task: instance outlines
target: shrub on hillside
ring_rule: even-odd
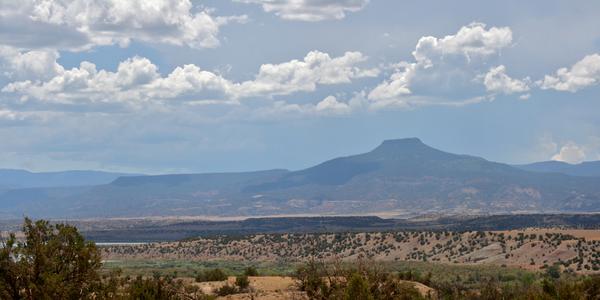
[[[350,278],[347,286],[345,290],[346,299],[349,300],[359,299],[370,300],[374,299],[369,289],[369,285],[364,277],[357,273],[353,273]]]
[[[220,281],[227,280],[228,277],[226,273],[222,270],[218,268],[213,269],[199,272],[196,276],[195,279],[196,282],[217,281]]]
[[[249,276],[257,276],[259,275],[257,270],[254,266],[250,266],[246,268],[244,272],[244,275]]]
[[[249,286],[250,283],[248,279],[248,276],[244,275],[242,275],[236,277],[235,285],[241,290],[246,290]]]
[[[178,299],[178,292],[182,287],[182,283],[178,281],[174,281],[170,278],[163,278],[156,276],[149,278],[144,278],[139,276],[129,283],[126,289],[126,293],[129,299],[163,299],[167,300],[172,299]]]
[[[296,273],[296,277],[299,281],[299,285],[301,290],[305,291],[310,299],[372,299],[377,300],[382,299],[421,299],[423,298],[419,292],[412,284],[403,282],[396,276],[379,268],[378,265],[371,261],[359,261],[354,265],[350,267],[345,267],[338,263],[328,264],[321,262],[312,261],[299,268]]]
[[[219,296],[225,296],[234,294],[238,293],[238,289],[235,286],[225,285],[218,289],[217,288],[216,294]]]

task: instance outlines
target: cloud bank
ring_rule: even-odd
[[[28,49],[46,47],[61,49],[81,50],[103,45],[118,45],[125,47],[133,40],[150,43],[163,43],[194,48],[213,48],[219,46],[220,42],[218,37],[220,27],[231,22],[243,22],[247,20],[247,16],[213,16],[211,10],[195,7],[190,0],[155,0],[151,1],[139,0],[120,1],[116,0],[101,0],[97,1],[81,0],[68,1],[62,0],[24,0],[22,1],[2,1],[0,5],[1,26],[0,36],[5,43],[14,47]]]

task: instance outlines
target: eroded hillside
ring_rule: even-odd
[[[360,258],[366,258],[383,261],[424,261],[459,264],[490,264],[502,266],[513,266],[531,269],[539,269],[559,263],[567,270],[582,273],[600,272],[600,242],[597,238],[599,231],[580,231],[537,229],[500,232],[499,231],[455,232],[446,231],[358,233],[306,234],[283,234],[251,235],[240,237],[224,236],[183,241],[134,245],[120,245],[103,247],[102,251],[105,259],[136,259],[140,258],[202,260],[268,260],[305,261],[312,258],[352,260]]]

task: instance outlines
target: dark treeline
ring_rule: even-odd
[[[297,217],[267,218],[253,218],[236,221],[194,221],[169,224],[147,224],[127,226],[127,228],[90,229],[83,232],[86,238],[99,242],[143,242],[180,240],[200,236],[239,235],[277,233],[315,233],[338,232],[370,232],[393,231],[434,231],[438,230],[459,231],[479,231],[519,229],[529,227],[554,227],[600,229],[600,214],[524,214],[518,215],[460,216],[451,216],[425,220],[419,219],[384,219],[372,216]]]

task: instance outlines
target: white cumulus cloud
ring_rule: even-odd
[[[95,1],[83,0],[24,0],[20,1],[0,1],[0,22],[5,25],[0,31],[3,43],[14,47],[31,49],[43,46],[59,49],[85,49],[98,45],[107,45],[118,44],[124,46],[130,43],[133,39],[145,42],[183,45],[194,48],[211,48],[219,45],[218,33],[221,26],[232,21],[246,21],[246,16],[214,17],[209,10],[195,8],[190,0],[130,0],[126,1],[114,0],[99,0]]]
[[[568,142],[567,144],[563,145],[560,149],[558,153],[552,156],[552,160],[561,161],[575,164],[580,163],[585,160],[586,156],[584,149],[584,147],[578,145],[572,142]]]
[[[347,12],[356,12],[364,8],[369,2],[369,0],[234,0],[238,2],[261,5],[265,12],[272,12],[280,18],[288,20],[306,21],[313,22],[333,19],[337,20],[345,18]]]
[[[510,77],[506,74],[506,67],[503,65],[501,65],[490,69],[488,73],[485,74],[484,79],[484,84],[487,91],[495,93],[511,94],[516,93],[523,93],[529,91],[530,89],[527,83],[528,79],[522,80],[514,79]]]
[[[63,71],[63,67],[56,62],[59,56],[59,52],[52,50],[33,50],[25,52],[21,52],[12,47],[6,46],[0,46],[0,72],[6,77],[14,80],[25,79],[34,80],[50,78]]]
[[[60,72],[54,77],[46,81],[34,81],[28,80],[9,83],[1,91],[5,93],[19,94],[27,100],[33,99],[45,102],[68,104],[99,103],[118,102],[128,104],[165,99],[172,99],[188,92],[199,93],[211,89],[225,90],[230,83],[218,75],[211,72],[205,71],[194,65],[186,65],[178,67],[165,77],[161,77],[158,71],[158,67],[146,58],[136,56],[121,62],[115,72],[97,69],[95,64],[85,61],[78,67]]]
[[[486,25],[481,23],[473,23],[459,29],[457,33],[440,38],[426,36],[419,39],[413,52],[414,62],[402,62],[396,65],[396,69],[390,77],[369,92],[368,98],[376,108],[391,106],[407,107],[416,105],[433,104],[449,104],[453,105],[480,101],[486,97],[471,91],[477,89],[472,85],[480,75],[483,70],[485,60],[490,56],[499,54],[500,50],[512,44],[512,31],[507,27],[492,27],[488,29]],[[453,94],[457,94],[460,99],[453,99]]]
[[[538,83],[542,89],[553,89],[559,91],[565,91],[574,92],[587,87],[596,85],[600,83],[600,54],[594,54],[583,57],[583,59],[577,62],[569,68],[559,68],[554,75],[546,75],[542,81],[541,79]]]
[[[266,106],[257,108],[252,114],[252,119],[266,119],[270,120],[275,119],[285,119],[297,117],[334,116],[341,116],[350,114],[355,107],[350,103],[341,102],[334,96],[331,95],[326,97],[322,100],[316,103],[306,103],[302,104],[298,103],[289,103],[285,101],[275,101]]]
[[[438,38],[431,36],[421,37],[417,44],[413,55],[418,63],[427,65],[433,63],[445,57],[459,54],[464,56],[469,60],[475,57],[483,57],[495,54],[502,49],[510,45],[512,41],[512,31],[507,27],[492,27],[486,30],[486,25],[482,23],[473,23],[467,26],[463,26],[455,35],[448,35],[442,38]]]
[[[286,95],[300,91],[315,91],[317,84],[328,85],[335,84],[350,83],[352,79],[377,76],[379,71],[376,69],[362,69],[356,66],[368,58],[359,52],[347,52],[341,56],[332,58],[329,54],[318,51],[311,51],[305,56],[303,60],[293,60],[288,62],[277,64],[262,64],[258,73],[254,79],[249,81],[243,82],[235,87],[234,95],[240,97],[267,95]]]
[[[338,101],[335,96],[328,96],[316,104],[315,108],[317,112],[321,112],[337,114],[345,114],[350,113],[351,107],[346,103]]]
[[[378,69],[362,69],[357,66],[367,58],[358,52],[348,52],[338,57],[332,57],[326,53],[312,50],[301,60],[293,60],[278,64],[268,64],[262,65],[254,79],[242,82],[234,82],[214,72],[204,70],[192,63],[178,67],[165,76],[161,76],[156,65],[146,58],[137,56],[121,62],[116,71],[98,70],[95,64],[85,61],[75,68],[65,69],[58,64],[53,76],[45,80],[19,80],[11,82],[2,88],[2,93],[20,99],[21,102],[36,101],[48,104],[69,104],[118,103],[137,106],[147,102],[161,103],[177,101],[186,101],[205,104],[230,103],[247,97],[263,97],[270,98],[276,95],[288,95],[298,92],[310,92],[315,90],[318,85],[350,84],[353,79],[376,76]],[[334,98],[328,98],[318,107],[320,111],[342,111],[344,104],[339,102]]]

